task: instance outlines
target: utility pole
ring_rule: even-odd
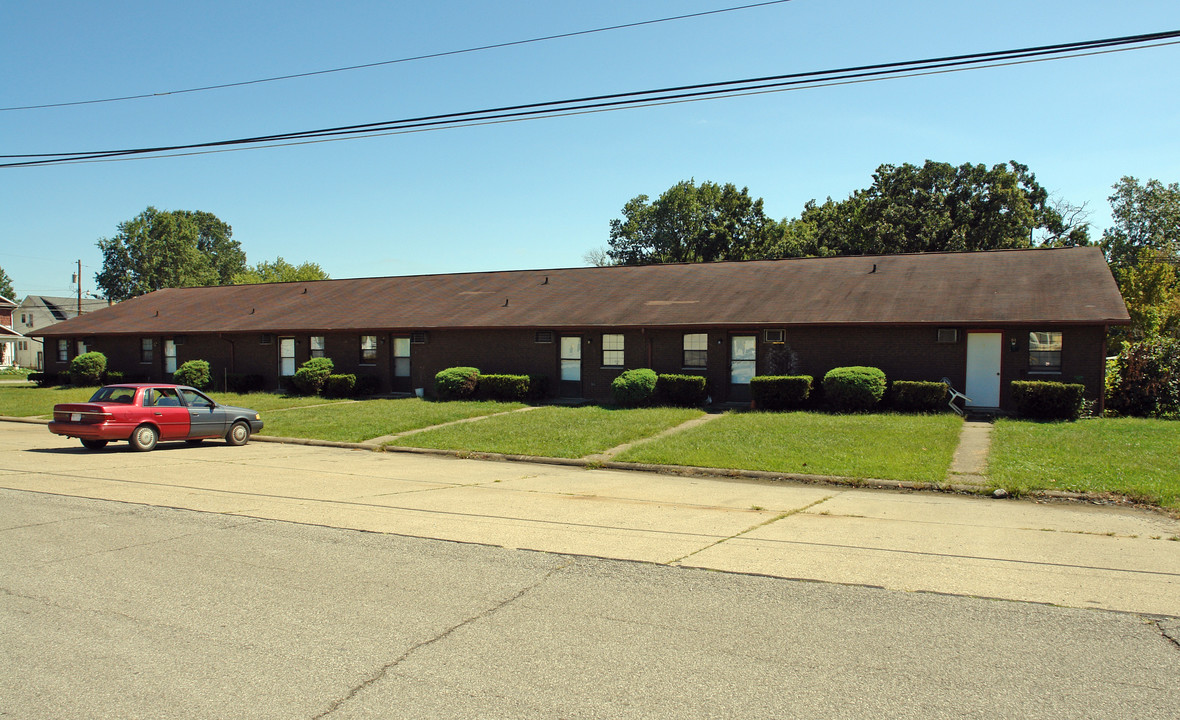
[[[81,266],[80,258],[77,262],[78,271],[77,272],[77,315],[82,316],[82,307]]]

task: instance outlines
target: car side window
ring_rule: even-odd
[[[159,388],[154,390],[154,398],[152,405],[156,407],[177,407],[181,406],[179,398],[175,390],[170,388]]]
[[[184,389],[180,391],[186,405],[193,407],[210,407],[214,405],[213,401],[195,390]]]

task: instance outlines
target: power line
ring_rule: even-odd
[[[492,44],[456,50],[444,51],[383,61],[242,81],[175,90],[107,98],[22,106],[0,107],[1,112],[43,109],[118,102],[208,91],[317,76],[472,53],[600,33],[726,13],[785,3],[792,0],[768,0],[763,2],[648,20],[520,40]]]
[[[0,164],[0,168],[47,165],[71,162],[105,161],[163,154],[193,154],[224,151],[216,148],[241,149],[319,142],[507,122],[712,99],[718,99],[812,87],[818,87],[1045,61],[1168,45],[1180,43],[1180,30],[1157,33],[900,62],[884,63],[812,72],[795,73],[738,80],[677,86],[645,91],[637,91],[408,118],[396,120],[199,143],[127,149],[0,156],[17,162]]]

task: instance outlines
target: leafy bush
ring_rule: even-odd
[[[547,397],[549,392],[549,378],[545,375],[528,375],[529,381],[528,399],[534,401]]]
[[[357,375],[354,390],[355,397],[373,395],[377,393],[380,387],[380,381],[378,377],[373,375]]]
[[[1075,420],[1080,416],[1083,403],[1084,386],[1080,384],[1069,384],[1057,382],[1037,381],[1014,381],[1011,383],[1014,402],[1019,415],[1026,418],[1044,420]]]
[[[116,384],[126,382],[125,372],[112,370],[108,370],[104,376],[104,384]]]
[[[349,397],[354,393],[357,381],[356,374],[331,374],[327,378],[323,385],[322,390],[323,395],[327,397]]]
[[[100,385],[107,366],[107,359],[101,352],[88,352],[74,358],[70,367],[70,377],[72,385],[81,386],[89,386]]]
[[[887,385],[885,373],[877,368],[861,366],[838,367],[828,372],[823,379],[824,394],[831,407],[840,412],[859,412],[871,410],[881,400]]]
[[[441,400],[453,400],[468,399],[474,394],[479,382],[480,372],[477,368],[460,366],[445,369],[437,373],[435,377],[435,393]]]
[[[320,392],[334,368],[334,362],[328,357],[316,357],[304,362],[292,377],[291,382],[295,389],[302,394],[314,395]]]
[[[531,382],[529,375],[488,374],[478,376],[477,394],[480,398],[501,401],[523,401],[529,398]]]
[[[1114,366],[1107,379],[1107,409],[1122,415],[1180,419],[1180,340],[1165,338],[1158,338],[1135,343],[1127,343],[1114,361]]]
[[[262,375],[256,374],[228,373],[225,380],[227,391],[240,394],[248,394],[254,392],[260,392],[266,388],[266,380]]]
[[[777,410],[802,407],[809,398],[814,378],[808,375],[788,376],[769,375],[767,376],[756,376],[751,379],[750,388],[753,401],[758,409]]]
[[[624,407],[635,407],[649,403],[653,399],[657,380],[657,375],[654,370],[643,368],[625,371],[613,380],[611,387],[613,396],[616,403]]]
[[[211,374],[209,362],[202,360],[191,360],[182,364],[173,374],[173,381],[178,384],[188,385],[198,389],[205,389],[211,384]]]
[[[678,407],[699,407],[705,404],[708,396],[706,378],[702,376],[675,374],[658,374],[655,388],[655,398],[660,404]]]
[[[894,409],[900,412],[913,413],[931,413],[949,410],[947,402],[948,396],[947,386],[943,382],[920,381],[893,381],[892,386],[892,394],[891,403]]]

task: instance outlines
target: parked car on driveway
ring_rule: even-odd
[[[195,388],[167,383],[126,383],[102,387],[85,403],[67,403],[55,405],[53,419],[47,427],[54,434],[78,438],[87,449],[101,449],[112,441],[128,441],[136,451],[151,451],[159,441],[182,440],[195,445],[208,438],[224,438],[229,445],[238,446],[246,444],[252,434],[262,429],[263,423],[257,411],[219,404]]]

